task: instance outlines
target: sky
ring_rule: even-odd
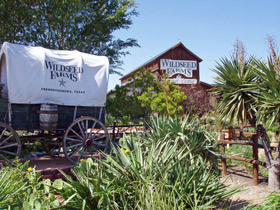
[[[280,46],[280,0],[138,0],[137,9],[139,13],[138,17],[133,17],[133,23],[129,29],[117,31],[114,35],[118,38],[124,39],[131,38],[138,40],[139,48],[129,48],[130,55],[125,56],[123,59],[124,64],[121,71],[124,75],[134,70],[150,59],[180,42],[181,42],[191,51],[203,60],[200,64],[200,80],[207,83],[212,84],[216,75],[212,70],[222,57],[230,57],[233,50],[233,44],[237,39],[242,41],[246,47],[247,56],[253,55],[259,58],[264,58],[268,55],[268,51],[266,39],[267,35],[271,35]],[[121,76],[111,74],[109,77],[109,83],[108,90],[113,89],[120,81]]]

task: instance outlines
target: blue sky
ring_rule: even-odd
[[[211,70],[215,65],[216,61],[225,56],[229,57],[233,49],[234,42],[238,39],[244,42],[247,51],[247,55],[253,55],[264,58],[268,54],[266,40],[267,34],[272,35],[280,47],[280,0],[138,0],[138,5],[137,9],[139,16],[133,18],[133,25],[127,30],[122,30],[115,33],[115,36],[123,39],[130,38],[136,38],[141,48],[129,48],[130,54],[123,58],[124,64],[122,73],[126,74],[133,70],[148,60],[176,44],[181,41],[185,46],[203,60],[200,64],[200,80],[212,84],[215,76]],[[113,89],[116,84],[120,84],[119,76],[110,74],[108,90]]]

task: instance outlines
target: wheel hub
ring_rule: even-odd
[[[87,138],[86,140],[85,138],[84,145],[86,147],[91,147],[92,146],[92,142],[91,139]]]

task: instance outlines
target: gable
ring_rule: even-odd
[[[203,60],[197,56],[189,50],[181,43],[181,42],[176,45],[161,53],[134,70],[121,78],[120,79],[122,84],[128,82],[132,75],[136,74],[141,68],[150,69],[153,71],[159,70],[160,68],[160,60],[162,59],[166,59],[184,61],[195,61],[197,66],[197,71],[194,71],[194,75],[193,77],[198,79],[199,82],[199,63]]]

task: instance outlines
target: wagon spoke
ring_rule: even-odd
[[[79,162],[85,149],[85,147],[83,147],[77,161]]]
[[[98,131],[93,134],[92,138],[94,138],[96,134],[98,134],[102,129],[101,127]]]
[[[68,150],[75,147],[80,146],[83,144],[81,143],[77,144],[75,144],[65,148],[67,148],[67,150]]]
[[[1,134],[0,137],[1,139],[3,135],[7,129],[8,128],[4,128],[4,129]]]
[[[0,146],[0,150],[6,148],[13,147],[19,145],[16,143],[11,143],[13,144],[9,144],[2,146]]]
[[[104,144],[97,142],[93,141],[92,143],[95,145],[104,147],[105,146],[107,145],[105,144]]]
[[[4,150],[0,150],[0,153],[3,153],[15,156],[17,156],[17,154],[15,153]]]
[[[92,117],[85,116],[77,119],[70,124],[65,133],[63,139],[63,145],[64,153],[67,159],[72,163],[74,163],[84,157],[85,159],[101,151],[106,152],[109,147],[109,138],[108,133],[103,123],[96,119]]]
[[[78,142],[82,142],[84,141],[80,139],[76,139],[68,137],[67,137],[68,140]]]
[[[82,140],[84,138],[80,136],[75,130],[71,129],[72,132]]]
[[[91,135],[94,128],[96,124],[96,120],[91,128],[89,135]]]
[[[85,150],[85,159],[87,159],[87,147]]]
[[[82,126],[81,125],[79,121],[78,123],[77,123],[83,137],[84,139],[85,137],[84,130],[81,128],[85,126],[80,127]]]
[[[4,144],[6,142],[14,136],[12,135],[10,135],[10,136],[5,139],[5,140],[0,143],[0,146]]]
[[[82,146],[80,146],[70,155],[70,159],[71,158],[79,151]]]
[[[95,141],[106,138],[106,135],[102,135],[102,136],[96,138],[92,138],[93,141]]]
[[[99,152],[95,147],[91,147],[89,153],[90,151],[90,155],[93,156],[94,152],[93,153],[92,149],[96,151],[98,153]]]
[[[0,153],[0,157],[1,157],[7,161],[7,162],[12,163],[11,161],[1,154]]]
[[[88,137],[88,120],[86,120],[85,130],[86,132],[86,137]]]

